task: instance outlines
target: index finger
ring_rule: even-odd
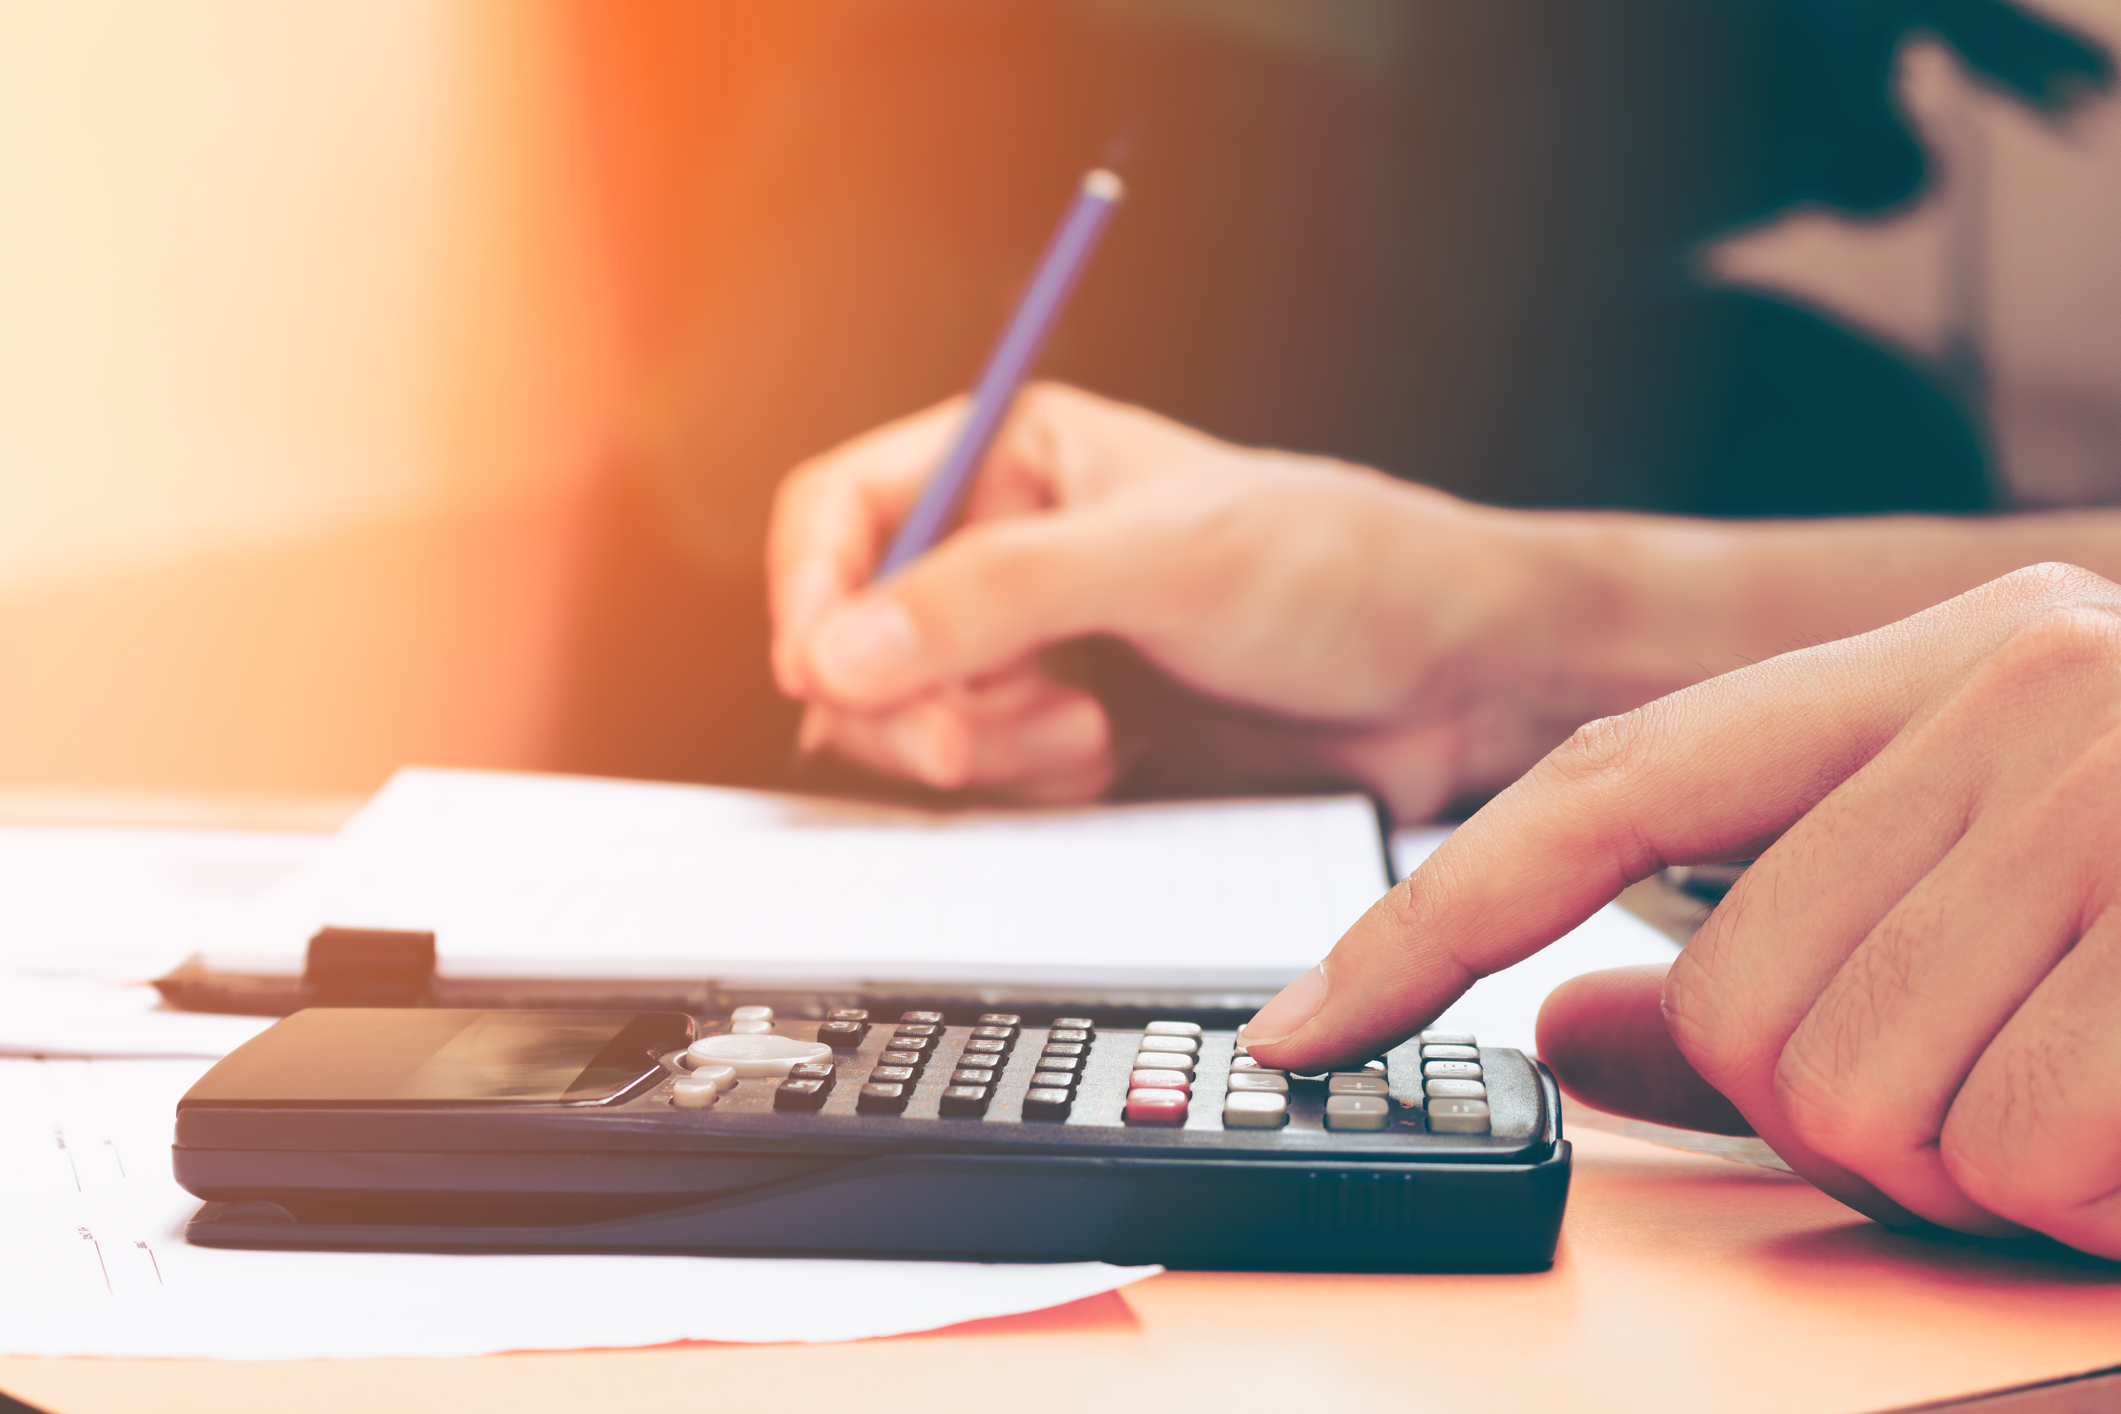
[[[790,696],[805,696],[809,689],[801,646],[809,630],[825,612],[860,589],[872,575],[889,532],[902,520],[963,418],[965,398],[956,398],[873,430],[794,469],[777,490],[767,540],[767,580],[772,629],[772,662],[777,684]]]
[[[1270,1063],[1306,1071],[1350,1057],[1374,1055],[1413,1032],[1480,978],[1517,962],[1576,927],[1628,885],[1668,865],[1753,857],[1878,751],[2005,637],[2041,612],[2065,607],[2073,591],[2106,584],[2094,576],[2023,571],[1920,614],[1865,635],[1777,657],[1586,726],[1468,821],[1414,873],[1369,908],[1317,969],[1289,986],[1246,1027],[1251,1049]]]

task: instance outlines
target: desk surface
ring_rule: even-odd
[[[689,1345],[636,1350],[524,1354],[449,1361],[217,1362],[0,1359],[0,1388],[59,1414],[279,1411],[507,1409],[511,1414],[741,1403],[808,1408],[815,1393],[842,1388],[866,1410],[934,1410],[940,1400],[1010,1411],[1083,1411],[1119,1396],[1141,1407],[1497,1410],[1873,1411],[2064,1376],[2121,1363],[2121,1269],[1889,1233],[1788,1176],[1578,1127],[1576,1177],[1559,1260],[1551,1272],[1524,1277],[1173,1273],[1074,1306],[921,1335],[832,1346]],[[324,828],[345,803],[126,798],[0,791],[10,821],[277,828]]]
[[[1887,1233],[1788,1176],[1589,1130],[1577,1133],[1578,1173],[1560,1259],[1552,1272],[1524,1277],[1173,1273],[1054,1312],[982,1322],[938,1333],[832,1346],[686,1346],[423,1361],[253,1363],[0,1359],[0,1387],[59,1414],[275,1411],[505,1409],[515,1414],[606,1408],[682,1408],[710,1396],[718,1407],[808,1407],[811,1393],[844,1388],[866,1409],[932,1411],[942,1403],[1077,1414],[1119,1395],[1138,1408],[1208,1409],[1421,1407],[1459,1411],[1870,1411],[2076,1373],[2121,1362],[2121,1272]]]

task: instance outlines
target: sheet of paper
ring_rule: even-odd
[[[832,1342],[930,1329],[974,1319],[1041,1309],[1122,1287],[1159,1269],[1087,1263],[1043,1265],[616,1256],[422,1255],[230,1251],[188,1246],[179,1232],[199,1202],[175,1185],[168,1164],[175,1102],[204,1069],[203,1062],[15,1060],[0,1062],[0,1349],[12,1354],[288,1359],[321,1357],[452,1356],[512,1350],[636,1346],[683,1340]]]
[[[315,863],[264,899],[250,939],[254,950],[291,959],[323,924],[435,930],[443,968],[468,973],[487,967],[612,975],[669,975],[673,966],[721,980],[795,982],[986,981],[1048,986],[1207,986],[1271,990],[1298,973],[1385,888],[1383,850],[1370,803],[1358,796],[946,813],[715,788],[487,772],[408,769],[397,774]]]

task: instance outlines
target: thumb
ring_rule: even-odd
[[[1676,1127],[1719,1134],[1748,1135],[1755,1132],[1732,1102],[1705,1081],[1672,1041],[1662,1011],[1662,993],[1669,963],[1596,971],[1566,982],[1548,997],[1538,1016],[1537,1050],[1569,1095],[1601,1111]]]
[[[1139,578],[1141,559],[1127,555],[1111,532],[1111,518],[1097,511],[1067,510],[981,522],[961,530],[893,578],[833,607],[819,619],[807,641],[810,678],[830,700],[855,707],[877,707],[1002,668],[1053,642],[1115,628],[1107,608],[1122,600],[1114,581],[1131,572]]]

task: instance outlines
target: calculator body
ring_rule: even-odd
[[[1156,1263],[1174,1267],[1339,1270],[1535,1270],[1552,1262],[1571,1164],[1552,1076],[1516,1050],[1421,1038],[1338,1076],[1296,1076],[1259,1066],[1234,1034],[1175,1021],[1107,1030],[1092,1017],[950,1016],[707,1019],[675,1013],[454,1012],[424,1009],[315,1009],[287,1018],[218,1064],[179,1104],[174,1161],[178,1182],[207,1202],[188,1227],[190,1241],[221,1246],[842,1255],[905,1258]]]

